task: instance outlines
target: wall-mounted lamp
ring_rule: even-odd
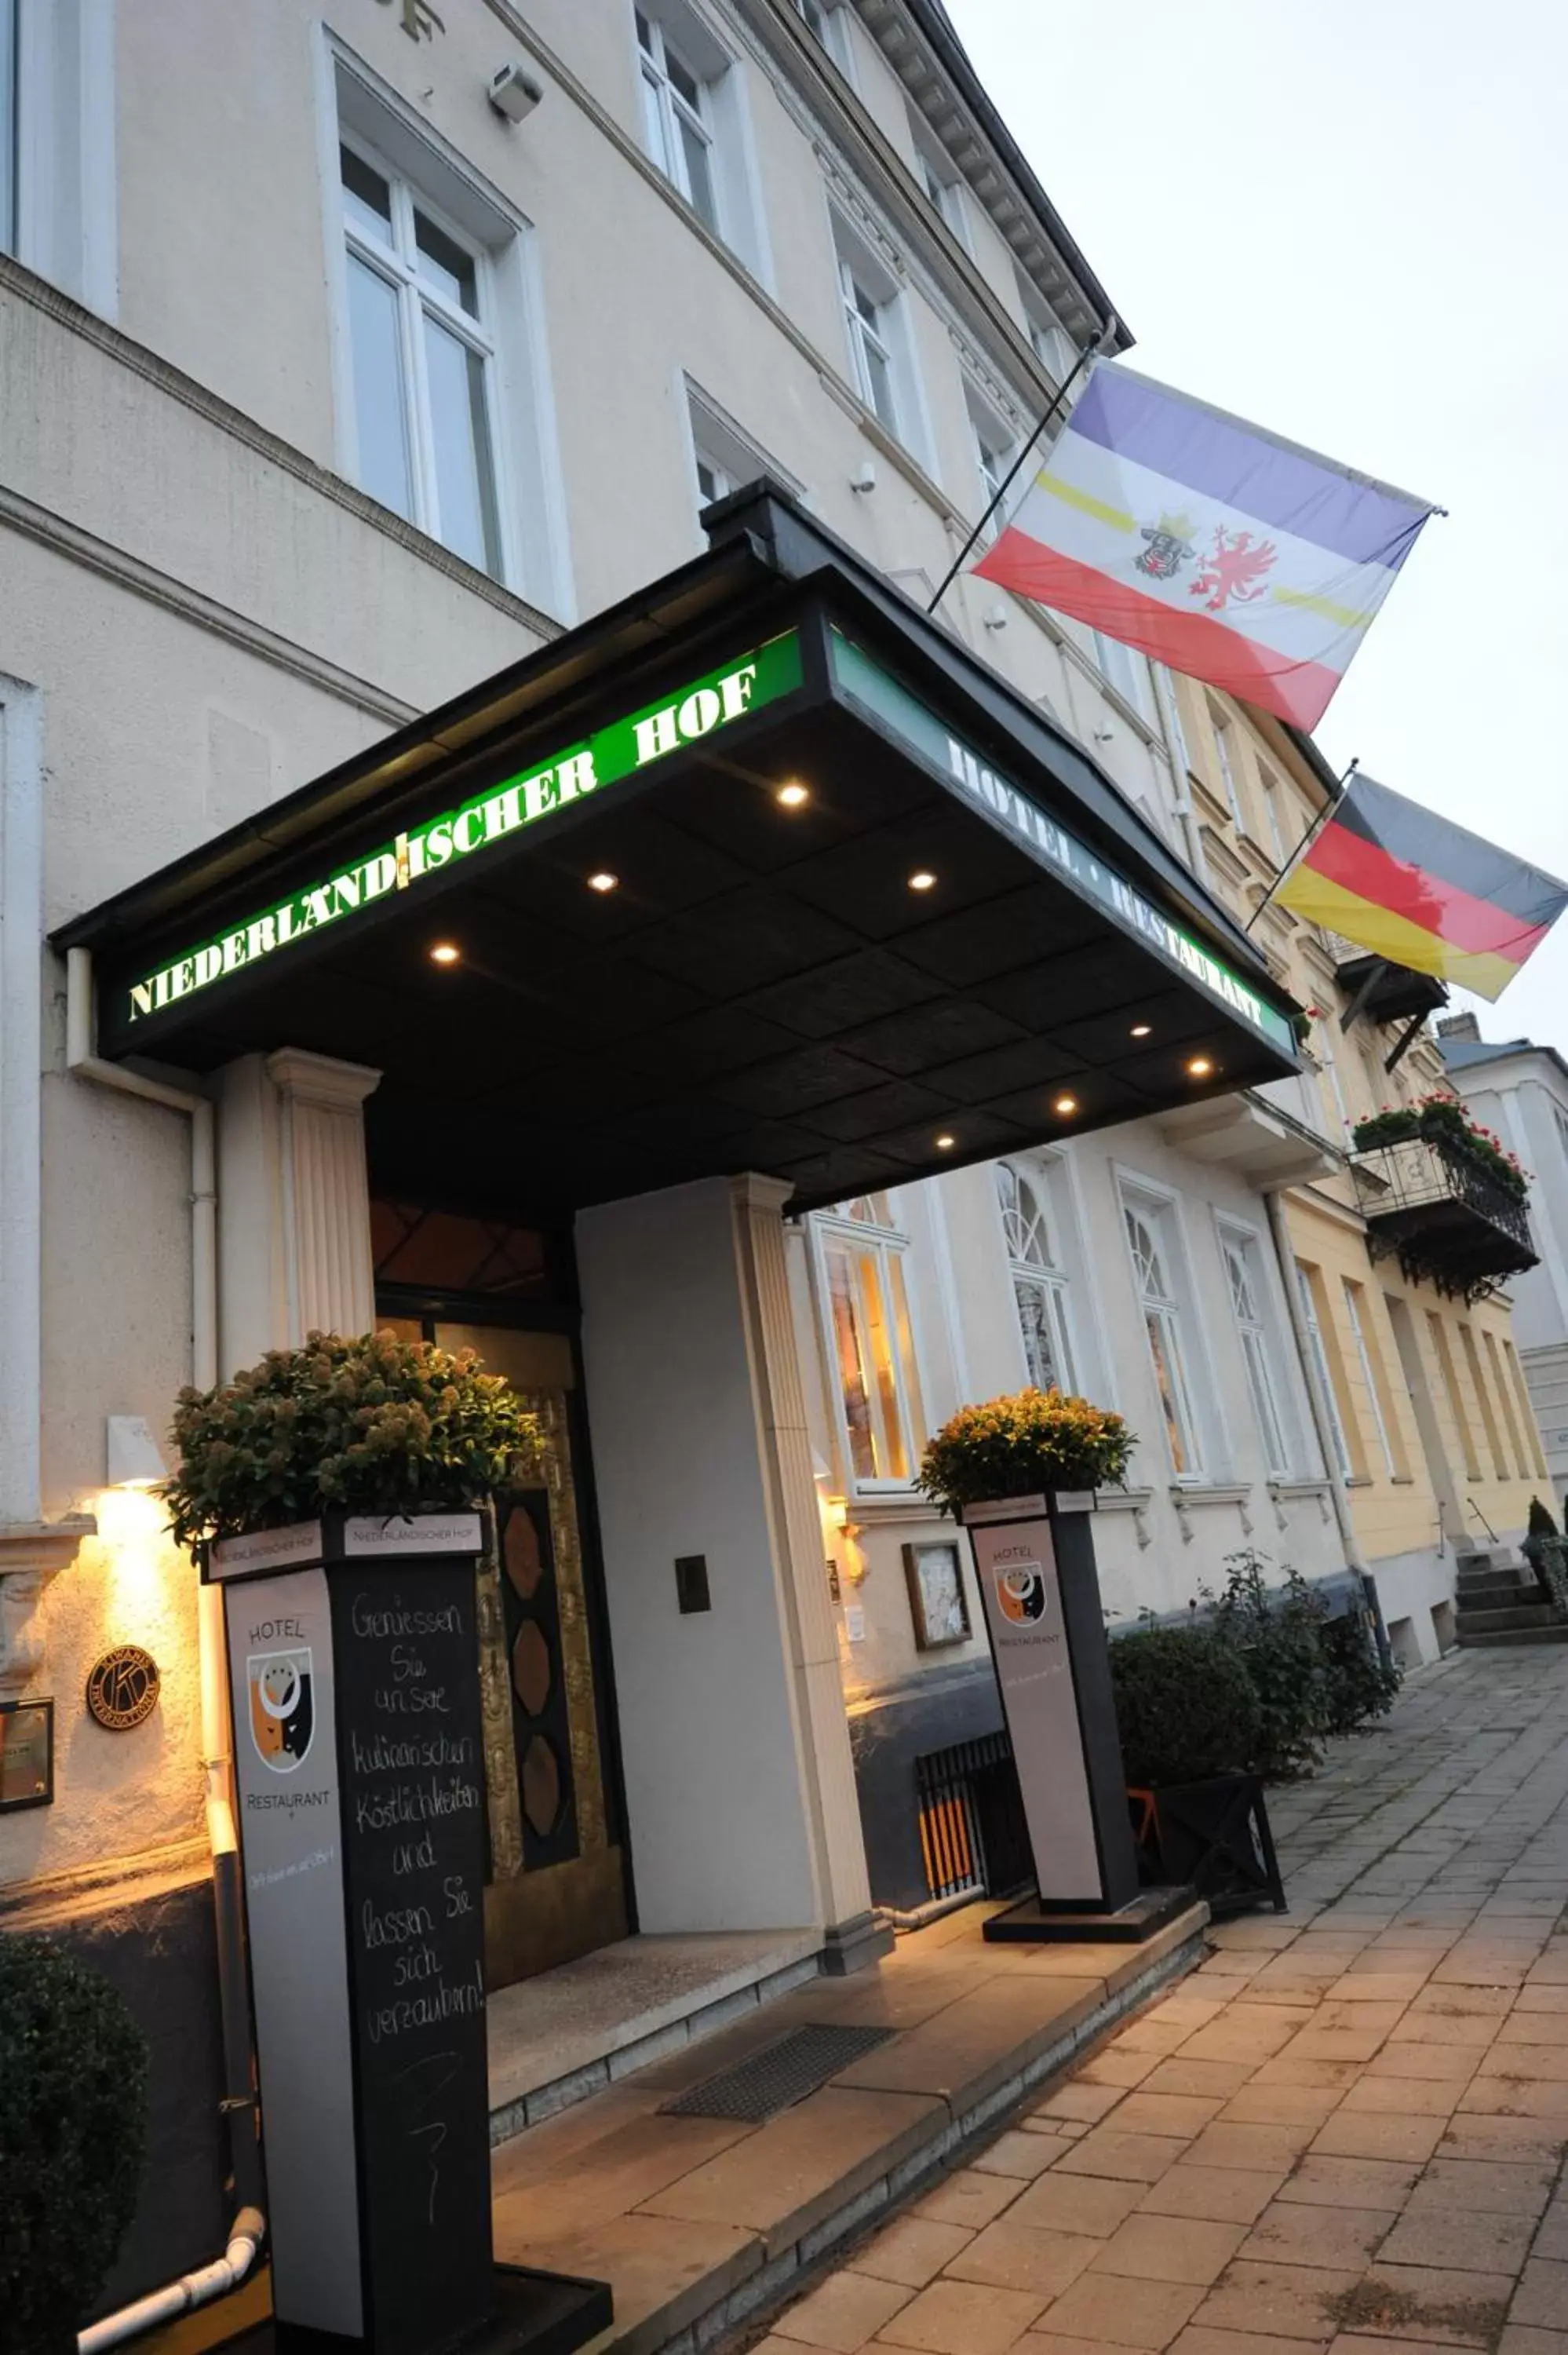
[[[865,460],[851,478],[850,485],[853,493],[863,495],[868,494],[875,490],[877,478],[874,464],[869,460]]]
[[[542,87],[519,65],[513,63],[503,67],[490,80],[487,93],[492,106],[509,122],[515,123],[524,120],[540,102],[544,94]]]
[[[112,1488],[148,1488],[167,1478],[167,1468],[147,1420],[135,1416],[110,1416],[107,1420],[107,1486]]]
[[[998,632],[1007,627],[1010,616],[1007,607],[999,601],[989,607],[982,617],[984,626],[988,631]]]

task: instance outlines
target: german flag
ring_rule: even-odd
[[[1275,900],[1395,964],[1431,974],[1495,1001],[1568,904],[1568,886],[1358,772],[1330,818],[1275,890]]]

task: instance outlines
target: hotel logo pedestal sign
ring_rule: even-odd
[[[249,1540],[212,1548],[207,1575],[224,1580],[241,1849],[253,1987],[278,2344],[313,2345],[321,2331],[394,2355],[452,2347],[523,2349],[546,2334],[553,2350],[579,2346],[611,2318],[603,2287],[494,2266],[492,2240],[483,1919],[485,1854],[475,1566],[481,1540],[478,1515],[448,1513],[399,1521],[331,1518],[321,1527],[307,1566],[257,1575],[270,1549]]]
[[[1113,1915],[1138,1897],[1137,1859],[1128,1818],[1093,1546],[1091,1497],[1018,1498],[964,1509],[1037,1876],[1041,1915]]]

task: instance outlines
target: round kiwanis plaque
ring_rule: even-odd
[[[141,1646],[127,1645],[116,1647],[99,1658],[89,1673],[86,1689],[87,1706],[94,1721],[109,1731],[125,1731],[143,1723],[156,1706],[160,1691],[160,1672],[152,1656]]]

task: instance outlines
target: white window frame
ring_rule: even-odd
[[[387,184],[391,211],[391,243],[369,233],[349,214],[339,173],[339,210],[345,252],[394,292],[403,395],[411,512],[403,518],[496,580],[505,582],[512,569],[503,485],[504,477],[499,413],[503,395],[497,358],[495,288],[488,251],[364,134],[344,124],[339,130],[340,145]],[[439,474],[423,328],[427,317],[480,360],[482,372],[484,449],[481,454],[490,477],[493,538],[482,558],[453,548],[441,528]],[[420,270],[415,216],[421,214],[474,261],[476,312],[470,315]],[[359,476],[357,399],[353,407],[355,477]]]
[[[119,286],[115,0],[0,0],[0,26],[10,20],[14,145],[9,227],[0,218],[0,248],[107,320],[117,316]]]
[[[968,253],[972,250],[963,177],[922,117],[911,108],[908,113],[911,137],[916,157],[916,177],[927,203]]]
[[[1041,364],[1058,389],[1067,381],[1082,355],[1073,337],[1030,281],[1018,272],[1017,283],[1030,344]]]
[[[1208,1373],[1196,1307],[1197,1297],[1176,1197],[1134,1175],[1118,1171],[1118,1215],[1173,1479],[1180,1486],[1202,1486],[1211,1478],[1209,1435],[1197,1405]],[[1158,1295],[1148,1286],[1131,1229],[1134,1219],[1145,1227],[1170,1289]],[[1169,1381],[1161,1380],[1162,1356]]]
[[[1232,751],[1232,722],[1210,702],[1210,718],[1215,751],[1215,759],[1230,815],[1238,833],[1246,832],[1246,826],[1236,769]]]
[[[845,76],[851,79],[853,68],[845,11],[840,0],[793,0],[794,8],[810,31]]]
[[[491,292],[493,384],[490,424],[503,555],[502,582],[566,625],[577,618],[543,291],[531,223],[324,26],[316,45],[318,166],[324,195],[323,216],[327,282],[333,323],[333,375],[339,471],[351,482],[358,479],[358,427],[349,318],[347,252],[339,161],[339,144],[347,144],[410,186],[434,220],[469,250],[482,253]]]
[[[1054,1183],[1060,1171],[1043,1156],[997,1161],[993,1166],[993,1196],[1027,1380],[1032,1386],[1046,1388],[1033,1355],[1022,1294],[1025,1288],[1040,1295],[1053,1350],[1059,1364],[1057,1386],[1069,1394],[1080,1394],[1082,1382],[1072,1307],[1072,1284],[1061,1245],[1065,1219],[1059,1187]],[[1020,1197],[1016,1203],[1009,1201],[1010,1182]],[[1032,1209],[1021,1199],[1025,1191],[1033,1199]],[[1030,1247],[1038,1241],[1042,1248],[1035,1256]]]
[[[1308,1265],[1298,1258],[1293,1262],[1298,1298],[1314,1369],[1321,1387],[1339,1479],[1347,1487],[1355,1477],[1355,1470],[1316,1305]]]
[[[1008,422],[966,372],[964,382],[965,402],[980,493],[980,513],[983,514],[1008,477],[1017,453],[1017,436]],[[985,538],[993,538],[1005,527],[1005,509],[997,509],[985,527]]]
[[[847,379],[880,429],[926,464],[929,453],[930,438],[915,358],[906,292],[892,265],[831,198],[827,209],[848,361]],[[861,341],[862,329],[869,325],[889,363],[894,422],[874,402]],[[874,320],[864,322],[850,289],[856,285],[874,307]]]
[[[854,385],[863,401],[889,433],[902,439],[903,421],[898,398],[897,373],[885,324],[886,304],[879,301],[867,284],[853,256],[839,255],[838,263],[841,296]]]
[[[673,38],[658,11],[634,7],[639,91],[644,142],[652,161],[714,236],[725,236],[725,212],[709,79],[687,55],[680,37]],[[704,152],[709,202],[705,208],[694,188],[683,129],[690,133]],[[676,85],[671,62],[690,82],[696,94],[694,103]]]
[[[1283,873],[1294,847],[1282,822],[1282,813],[1287,806],[1285,786],[1268,764],[1259,762],[1259,776],[1266,829],[1277,868]]]
[[[1092,634],[1097,666],[1103,679],[1148,727],[1153,725],[1154,712],[1150,686],[1150,664],[1145,656],[1121,641],[1094,629]]]
[[[1254,1415],[1269,1477],[1289,1479],[1293,1467],[1292,1424],[1280,1372],[1280,1354],[1273,1296],[1267,1281],[1266,1257],[1257,1231],[1229,1220],[1216,1217],[1216,1230]],[[1238,1264],[1243,1287],[1250,1299],[1250,1308],[1244,1308],[1235,1279]]]
[[[764,476],[779,483],[804,505],[810,505],[803,483],[743,429],[690,375],[678,371],[675,389],[677,401],[686,421],[692,482],[695,502],[694,522],[695,541],[700,549],[707,545],[698,519],[708,500],[698,477],[698,465],[705,465],[725,486],[715,495],[720,497]]]
[[[1385,1420],[1370,1346],[1357,1296],[1358,1287],[1351,1279],[1342,1275],[1340,1281],[1347,1317],[1370,1407],[1371,1418],[1389,1479],[1398,1477],[1399,1467]]]
[[[857,1209],[876,1209],[876,1197],[863,1197],[810,1218],[821,1339],[846,1496],[906,1496],[913,1488],[927,1435],[924,1401],[929,1394],[927,1372],[923,1362],[912,1280],[911,1236],[895,1223],[896,1207],[889,1202],[887,1218],[856,1216]],[[841,1369],[829,1254],[845,1249],[872,1256],[880,1269],[883,1307],[895,1320],[901,1297],[906,1327],[907,1361],[895,1328],[888,1369],[892,1378],[892,1409],[898,1424],[897,1444],[906,1468],[903,1474],[867,1472],[858,1470]],[[863,1357],[871,1345],[859,1271],[853,1271],[853,1304],[858,1318],[856,1339]],[[877,1409],[867,1400],[874,1445]],[[880,1403],[882,1422],[886,1423],[889,1402],[885,1393]],[[889,1271],[894,1262],[898,1269],[896,1285]]]
[[[1155,681],[1156,690],[1166,721],[1173,758],[1180,764],[1177,781],[1179,796],[1185,799],[1188,792],[1188,782],[1192,764],[1181,712],[1179,696],[1174,679],[1164,666],[1150,663],[1150,667]]]

